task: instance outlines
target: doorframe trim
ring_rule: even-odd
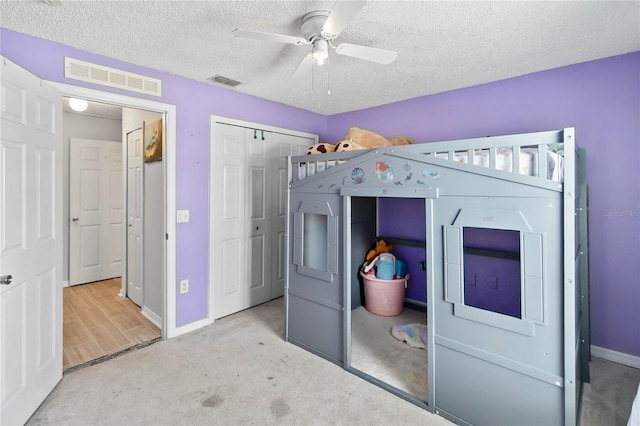
[[[163,338],[170,338],[184,333],[188,331],[176,326],[176,287],[175,283],[176,259],[176,221],[175,217],[176,205],[176,159],[177,119],[176,106],[170,104],[78,86],[52,81],[45,81],[61,92],[63,96],[79,97],[93,101],[107,103],[127,108],[137,108],[164,114],[165,120],[165,143],[166,161],[164,166],[165,170],[165,204],[164,215],[165,233],[172,238],[166,239],[164,258],[165,269],[164,278],[162,332]]]
[[[209,235],[208,290],[208,305],[206,321],[208,325],[214,322],[214,299],[213,294],[214,282],[212,273],[213,265],[214,239],[212,238],[214,225],[213,214],[212,215],[214,194],[220,189],[215,187],[213,180],[213,168],[215,164],[215,151],[214,146],[215,142],[215,130],[216,124],[223,124],[247,128],[267,131],[269,132],[301,137],[310,137],[315,139],[316,144],[320,137],[316,134],[286,128],[267,125],[261,123],[248,121],[217,115],[211,114],[209,130],[210,136],[210,145],[209,188]]]

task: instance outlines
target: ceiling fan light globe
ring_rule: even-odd
[[[315,40],[313,46],[312,56],[316,61],[321,66],[328,57],[328,45],[327,41],[323,40]]]

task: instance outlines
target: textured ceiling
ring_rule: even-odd
[[[220,74],[243,82],[233,90],[327,115],[361,109],[416,97],[499,80],[529,73],[640,50],[640,2],[586,1],[509,2],[505,1],[369,1],[336,40],[397,51],[397,60],[389,65],[382,65],[331,53],[329,67],[315,67],[313,74],[300,79],[292,79],[291,75],[311,47],[235,38],[230,31],[237,28],[299,36],[302,14],[319,9],[331,10],[334,1],[62,1],[60,6],[51,6],[40,0],[0,1],[0,25],[5,28],[143,66],[204,82],[213,75]]]

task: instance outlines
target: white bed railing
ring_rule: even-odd
[[[425,155],[465,164],[554,181],[562,183],[564,179],[565,159],[565,152],[573,153],[576,149],[572,139],[565,140],[565,130],[480,138],[428,143],[335,153],[291,157],[291,174],[293,183],[347,162],[351,159],[370,152],[385,153],[407,156]]]

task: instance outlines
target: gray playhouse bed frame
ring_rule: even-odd
[[[587,198],[584,151],[576,148],[574,128],[553,131],[460,140],[290,158],[287,235],[288,263],[286,267],[286,340],[331,361],[428,410],[460,424],[564,424],[573,425],[577,422],[583,381],[588,383],[590,357]],[[360,207],[358,200],[382,197],[424,199],[426,235],[416,236],[425,246],[428,343],[427,360],[427,401],[423,401],[379,381],[351,367],[350,346],[352,290],[351,281],[357,279],[356,265],[363,260],[358,233],[359,216],[375,215],[375,209]],[[464,231],[466,227],[518,231],[520,236],[520,317],[516,317],[465,304],[464,263]]]

